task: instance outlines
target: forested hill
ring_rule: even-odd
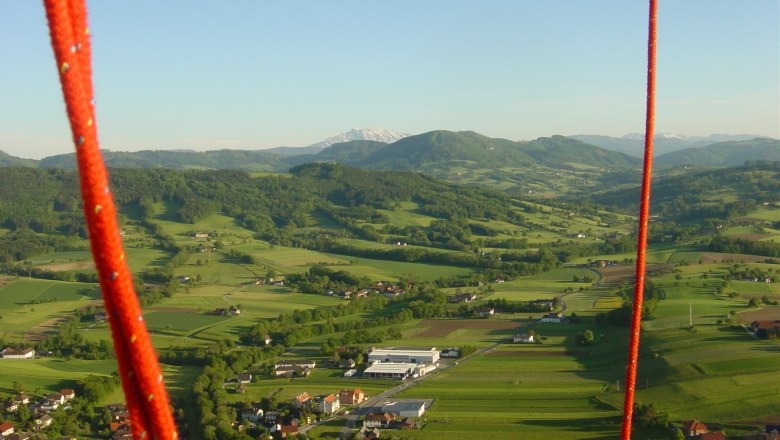
[[[115,168],[154,168],[177,169],[237,169],[251,171],[286,171],[289,167],[291,157],[262,150],[221,150],[201,152],[174,150],[147,150],[136,152],[120,152],[104,150],[102,155],[108,167]],[[38,166],[42,168],[76,169],[75,153],[69,153],[47,157],[38,162]]]
[[[191,223],[211,213],[222,212],[234,218],[248,228],[269,237],[283,235],[292,229],[310,226],[319,219],[349,230],[358,235],[370,235],[375,228],[358,226],[357,222],[382,223],[382,215],[377,209],[393,210],[401,202],[416,202],[422,214],[445,219],[463,218],[515,220],[516,213],[508,196],[500,192],[471,187],[463,187],[434,180],[418,174],[403,172],[372,172],[330,164],[307,164],[292,169],[292,176],[252,177],[245,172],[232,170],[198,171],[180,171],[137,169],[115,169],[111,171],[112,187],[117,204],[147,218],[155,202],[165,201],[176,209],[171,214],[176,221]],[[74,171],[52,169],[6,168],[0,175],[0,226],[13,230],[30,229],[36,232],[85,235],[80,204],[78,177]]]
[[[744,166],[698,172],[693,171],[682,176],[655,179],[652,188],[652,214],[668,220],[674,219],[679,221],[732,218],[743,215],[753,210],[759,204],[780,202],[780,162],[748,162]],[[629,190],[622,189],[608,191],[597,194],[590,198],[592,203],[617,211],[636,212],[639,199],[639,187]]]
[[[699,166],[720,167],[738,166],[744,164],[746,160],[757,160],[780,161],[780,140],[765,138],[753,138],[755,139],[742,141],[722,142],[699,148],[691,148],[661,155],[656,158],[656,163],[677,166],[687,164],[694,164]]]

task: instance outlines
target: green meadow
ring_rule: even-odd
[[[0,287],[0,336],[9,341],[23,340],[26,333],[45,323],[55,320],[82,307],[92,304],[97,304],[101,297],[100,291],[96,285],[90,284],[21,278],[17,278]]]

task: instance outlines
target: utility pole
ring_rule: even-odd
[[[692,327],[693,327],[692,307],[692,303],[689,302],[689,326]]]

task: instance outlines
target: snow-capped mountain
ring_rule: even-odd
[[[349,131],[329,138],[325,140],[308,146],[309,147],[320,148],[324,149],[336,143],[345,142],[356,140],[367,140],[378,141],[388,143],[392,143],[409,136],[409,134],[396,131],[379,128],[363,128],[359,129],[352,129]]]

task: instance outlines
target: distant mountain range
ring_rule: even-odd
[[[308,162],[332,162],[369,169],[426,171],[440,171],[455,167],[478,169],[525,168],[533,166],[574,169],[581,166],[604,170],[635,169],[639,167],[643,141],[640,135],[630,135],[620,138],[593,135],[555,136],[520,142],[488,137],[472,131],[456,132],[440,130],[414,135],[380,129],[355,129],[307,147],[282,147],[264,150],[219,150],[202,152],[175,150],[150,150],[135,152],[104,151],[104,157],[109,167],[128,168],[212,169],[239,169],[253,171],[284,172],[290,168]],[[707,137],[687,137],[671,135],[658,135],[655,140],[655,164],[673,166],[687,164],[710,167],[725,167],[743,164],[747,160],[763,160],[780,161],[780,141],[766,138],[743,139],[746,135],[714,135]],[[71,169],[75,167],[75,155],[71,153],[47,157],[39,161],[14,157],[0,151],[0,166],[50,167]]]
[[[750,140],[761,136],[745,134],[736,135],[720,134],[712,134],[708,136],[689,136],[665,133],[659,133],[654,136],[653,149],[656,156],[684,149],[704,147],[718,142]],[[642,158],[644,149],[644,134],[638,133],[633,133],[620,137],[615,137],[596,135],[575,135],[567,137],[575,139],[610,150],[620,152]]]

